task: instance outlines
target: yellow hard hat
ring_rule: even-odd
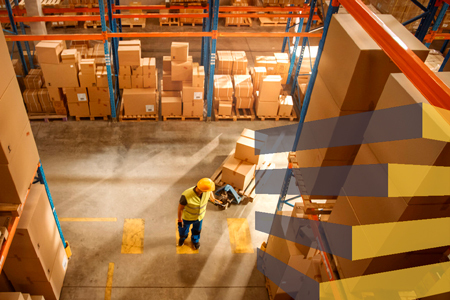
[[[197,187],[200,191],[205,192],[210,191],[214,191],[215,189],[215,185],[213,181],[211,179],[207,178],[203,178],[199,180],[197,184]]]

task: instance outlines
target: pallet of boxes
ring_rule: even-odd
[[[161,83],[161,113],[163,120],[176,119],[184,120],[189,119],[203,120],[204,104],[204,83],[205,77],[204,68],[197,63],[193,63],[192,56],[189,56],[189,43],[172,42],[171,49],[171,56],[163,56],[163,77]]]
[[[256,195],[255,190],[257,185],[263,184],[262,180],[256,181],[255,178],[255,170],[262,171],[275,168],[274,164],[270,162],[270,156],[262,155],[262,150],[267,142],[268,136],[262,133],[248,129],[244,129],[241,134],[236,143],[236,147],[225,160],[221,166],[216,171],[211,178],[217,186],[223,186],[227,184],[231,185],[239,195],[247,197],[252,202]]]
[[[104,58],[82,58],[88,57],[88,53],[93,57],[94,49],[84,45],[85,52],[80,52],[77,47],[70,49],[66,49],[66,45],[64,41],[45,41],[37,44],[36,49],[46,87],[51,101],[57,113],[62,113],[67,109],[70,116],[74,116],[77,121],[83,118],[94,120],[98,117],[105,121],[111,113],[109,91],[107,80],[106,70],[103,64]]]
[[[31,299],[43,299],[58,300],[61,291],[68,264],[68,259],[59,234],[58,230],[44,185],[38,184],[33,184],[40,160],[39,155],[21,93],[10,58],[8,48],[2,32],[0,34],[0,63],[2,67],[2,79],[0,83],[0,202],[2,213],[0,217],[0,245],[5,241],[11,242],[7,258],[3,255],[0,264],[4,263],[0,279],[0,292],[18,292],[13,294],[0,294],[0,299],[30,299],[29,295],[20,294],[43,295]],[[15,234],[12,233],[13,219],[17,226]]]
[[[119,86],[122,90],[122,101],[119,116],[119,121],[137,121],[152,120],[157,121],[159,117],[158,110],[158,94],[156,61],[155,58],[141,58],[141,40],[132,40],[130,41],[120,41],[118,49],[119,65]]]

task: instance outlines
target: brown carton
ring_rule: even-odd
[[[154,115],[158,113],[157,104],[157,98],[156,100],[157,93],[155,89],[124,89],[122,98],[124,103],[125,114],[130,115]]]
[[[89,98],[88,99],[87,89],[85,88],[66,88],[62,90],[64,91],[66,95],[67,101],[69,103],[87,102]]]
[[[281,76],[277,75],[266,75],[262,80],[260,87],[259,99],[257,99],[261,102],[278,102],[278,99],[282,88],[281,83]]]
[[[186,61],[172,61],[171,64],[171,72],[172,80],[175,81],[192,81],[192,58],[190,55]]]
[[[109,91],[109,89],[108,88],[104,88],[90,87],[92,88],[88,88],[89,102],[110,102]]]
[[[235,86],[238,85],[242,83],[252,83],[252,80],[251,75],[233,75],[233,82]]]
[[[254,104],[254,99],[253,94],[252,96],[247,98],[239,97],[236,98],[236,108],[239,109],[248,109],[253,108]]]
[[[260,133],[256,133],[255,131],[248,129],[244,129],[236,143],[236,148],[234,157],[241,160],[254,164],[259,164],[261,161],[261,155],[260,157],[261,150],[266,142],[268,137],[267,135]]]
[[[23,96],[23,97],[28,113],[38,113],[42,112],[42,108],[39,101],[38,90],[39,89],[28,89],[24,91]]]
[[[279,105],[278,101],[274,102],[271,102],[259,101],[259,98],[257,98],[255,108],[257,117],[258,116],[266,117],[277,116],[278,110],[278,105]]]
[[[26,300],[20,292],[1,292],[0,295],[0,299],[5,300]]]
[[[69,64],[74,64],[78,63],[78,51],[75,49],[66,49],[61,52],[61,57],[62,63]]]
[[[217,51],[217,71],[221,70],[226,74],[230,74],[232,73],[233,63],[233,57],[231,51]]]
[[[39,157],[33,135],[31,129],[30,124],[27,122],[20,135],[20,139],[16,147],[17,151],[9,162],[9,164],[0,164],[0,190],[2,191],[0,194],[0,203],[14,203],[19,204],[24,201],[29,187],[32,181],[39,162]]]
[[[62,43],[56,43],[45,41],[40,41],[36,46],[36,52],[40,64],[59,64],[61,59],[61,53],[64,49]]]
[[[95,63],[95,59],[82,59],[80,62],[79,67],[80,65],[80,71],[87,74],[95,74],[96,67]]]
[[[24,78],[24,83],[26,88],[29,89],[37,89],[41,88],[43,84],[42,79],[42,77],[38,75],[34,75],[30,74]]]
[[[6,90],[0,100],[0,164],[6,164],[12,160],[17,150],[18,150],[22,134],[25,127],[29,122],[25,107],[21,98],[21,93],[17,81],[13,78],[10,82]]]
[[[164,116],[181,116],[182,112],[182,102],[181,97],[167,96],[168,97],[164,96],[161,95],[161,115]]]
[[[184,62],[188,60],[189,47],[189,43],[177,42],[172,42],[171,49],[171,60],[174,61]]]
[[[143,58],[143,76],[152,76],[156,71],[156,59],[153,57],[150,58],[146,57],[147,58]]]
[[[292,96],[288,95],[280,95],[279,102],[279,108],[278,115],[281,116],[291,116],[292,111],[293,107],[293,103]]]
[[[231,77],[230,75],[214,75],[214,97],[218,98],[221,97],[232,97],[233,95],[233,86],[232,82]]]
[[[188,116],[186,117],[194,116],[198,117],[199,116],[203,116],[203,114],[204,100],[196,99],[195,99],[190,102],[183,102],[183,116]]]
[[[253,80],[254,92],[259,91],[260,89],[260,84],[264,76],[266,76],[267,72],[266,68],[264,67],[254,67],[252,75],[253,75],[252,80]]]
[[[233,104],[232,101],[219,101],[218,110],[218,114],[223,116],[226,115],[231,115],[232,113]]]
[[[140,47],[141,46],[141,42],[138,38],[137,40],[125,40],[119,41],[119,46],[138,46]]]
[[[47,87],[47,88],[51,101],[63,101],[64,97],[61,88]]]
[[[104,87],[108,87],[108,78],[107,74],[106,67],[102,66],[98,67],[97,66],[96,77],[96,86],[100,88]]]
[[[66,106],[64,102],[65,101],[54,101],[52,102],[55,109],[55,113],[59,115],[67,115],[67,111]]]
[[[78,75],[80,84],[80,87],[84,88],[89,87],[95,87],[96,85],[96,75],[95,73],[91,73],[90,71],[85,73],[81,71],[80,71]]]
[[[254,175],[256,165],[232,157],[223,165],[222,174],[222,182],[229,184],[235,188],[243,190],[248,186]]]
[[[253,94],[253,84],[250,82],[242,82],[238,84],[235,83],[235,89],[234,93],[235,97],[239,97],[248,98],[252,96]]]
[[[143,68],[144,61],[145,60],[141,58],[140,63],[139,65],[135,65],[131,66],[131,71],[132,75],[141,75],[141,76],[143,75],[143,71],[144,67]]]
[[[132,75],[131,71],[131,67],[128,65],[119,65],[119,72],[120,76],[122,76],[126,75],[130,76]]]
[[[128,89],[132,88],[132,84],[131,75],[120,75],[119,78],[119,87],[122,89]]]
[[[163,81],[162,90],[167,91],[181,91],[183,86],[182,83],[182,81],[172,81],[172,77],[170,73],[164,72],[163,73]]]
[[[169,56],[163,56],[163,72],[167,72],[165,73],[170,74],[171,72],[171,57]]]
[[[136,45],[132,46],[123,46],[119,45],[118,50],[119,64],[122,65],[131,66],[140,65],[141,55],[141,47]]]
[[[16,79],[16,76],[13,65],[11,64],[11,60],[8,46],[4,37],[3,31],[1,31],[0,34],[0,64],[2,67],[2,80],[0,80],[0,98],[8,86],[12,78]],[[23,71],[22,72],[22,73],[16,75],[22,75]]]
[[[54,108],[47,89],[39,89],[38,92],[38,96],[41,107],[43,112],[48,113],[55,113],[55,109]]]
[[[139,74],[136,74],[131,76],[131,82],[132,88],[144,88],[143,77],[143,76]]]
[[[90,116],[89,105],[87,101],[85,102],[68,102],[68,106],[69,114],[70,116],[81,117],[88,117]]]
[[[183,83],[182,92],[182,101],[185,102],[190,102],[193,100],[203,100],[204,98],[204,89],[201,87],[193,87],[188,83]]]
[[[95,100],[97,101],[89,101],[89,108],[91,116],[107,116],[111,115],[111,109],[110,102],[105,100],[103,101]]]
[[[192,85],[194,87],[204,87],[205,77],[204,66],[199,66],[199,64],[197,63],[193,63]]]
[[[76,64],[46,64],[42,63],[40,64],[45,80],[45,87],[79,87],[78,76],[78,69]]]

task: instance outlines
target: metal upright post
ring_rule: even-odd
[[[9,1],[10,0],[4,0],[8,15],[11,25],[11,27],[15,35],[16,34],[17,36],[18,32],[17,27],[15,23],[11,5]],[[17,46],[22,64],[22,66],[24,71],[24,75],[25,77],[28,73],[28,69],[25,58],[23,53],[23,49],[21,43],[22,42],[17,41]],[[28,57],[31,58],[31,57],[32,56]]]
[[[282,47],[281,52],[284,53],[286,49],[286,44],[288,47],[288,53],[290,50],[290,42],[289,37],[284,37]],[[287,20],[286,29],[285,27],[285,32],[289,32],[290,31],[291,23],[291,19],[290,16]],[[289,14],[292,14],[292,12],[289,12]]]
[[[213,15],[212,22],[213,20],[212,32],[213,34],[211,44],[211,49],[209,69],[209,83],[207,91],[207,121],[211,121],[211,118],[213,106],[214,74],[215,70],[216,50],[217,32],[218,26],[219,4],[219,0],[212,0],[214,3]]]
[[[445,2],[444,1],[442,8],[439,13],[437,18],[433,26],[432,31],[436,32],[439,28],[444,18],[446,13],[449,6],[450,5]],[[426,43],[425,45],[428,47],[430,47],[431,43]]]
[[[305,37],[302,40],[302,46],[300,55],[298,59],[296,70],[294,76],[293,82],[291,90],[291,95],[294,95],[297,83],[297,79],[301,66],[305,49],[308,39],[309,38]],[[315,7],[317,0],[311,0],[309,17],[305,28],[305,32],[309,32],[311,27],[312,21],[313,20]]]
[[[207,54],[206,52],[207,48],[206,44],[208,40],[207,37],[202,37],[201,54],[201,58],[200,65],[204,66],[207,59]],[[202,32],[209,32],[209,18],[203,18],[202,27]],[[207,10],[203,10],[204,13],[207,13]]]
[[[426,13],[427,12],[426,16],[422,19],[418,28],[415,35],[422,43],[424,39],[433,20],[438,8],[439,4],[440,3],[435,0],[430,0],[427,9]]]
[[[110,96],[111,114],[112,119],[116,118],[116,107],[112,77],[111,64],[111,59],[109,51],[109,43],[107,39],[105,39],[104,42],[104,46],[105,60],[107,72],[109,92]],[[107,29],[105,17],[105,10],[103,1],[99,1],[99,8],[101,20],[102,32],[105,33],[107,32]]]
[[[297,49],[299,44],[300,38],[301,37],[296,37],[295,40],[295,42],[292,53],[290,55],[290,65],[287,79],[286,84],[289,84],[291,80],[291,77],[293,69],[295,65],[295,61],[297,57]],[[303,28],[303,26],[304,18],[300,18],[300,21],[297,28],[297,33],[302,32]]]
[[[334,1],[331,1],[329,6],[324,24],[323,32],[322,37],[320,41],[315,63],[307,89],[304,100],[300,115],[300,118],[293,146],[292,151],[296,151],[307,111],[309,104],[312,92],[315,82],[317,75],[318,67],[324,46],[327,34],[331,20],[333,14],[338,12],[339,4],[333,7]],[[286,202],[286,198],[291,179],[293,175],[292,169],[288,168],[286,172],[278,202],[277,206],[276,211],[281,211],[285,202]]]
[[[118,24],[118,28],[120,33],[122,32],[122,23],[120,18],[119,17],[117,24]],[[120,0],[115,0],[115,5],[120,5]],[[116,13],[119,14],[122,12],[119,10],[117,10]],[[121,41],[124,39],[121,37],[118,39]]]
[[[33,56],[31,54],[31,53],[28,41],[26,41],[24,42],[26,51],[28,56],[28,60],[30,64],[30,68],[32,69],[36,68],[34,66],[33,60]],[[19,23],[21,30],[22,34],[26,34],[24,23],[20,22]],[[15,6],[18,7],[19,5],[19,4],[18,0],[14,0]]]
[[[115,74],[114,78],[116,89],[115,88],[116,94],[115,98],[118,98],[119,89],[117,88],[119,85],[119,77],[118,79],[119,71],[119,63],[117,51],[118,51],[118,42],[119,42],[117,38],[112,38],[111,41],[112,54],[114,69],[114,74]],[[112,33],[115,33],[116,31],[117,26],[116,21],[113,17],[112,2],[114,0],[107,0],[108,13],[109,21],[109,26]]]

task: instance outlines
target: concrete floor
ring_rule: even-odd
[[[108,265],[112,261],[115,265],[112,294],[113,299],[268,299],[263,275],[256,269],[256,249],[267,239],[267,235],[254,230],[254,211],[273,212],[278,198],[261,195],[252,203],[245,205],[235,205],[222,212],[212,204],[208,205],[201,240],[202,246],[198,254],[176,254],[176,212],[181,191],[194,185],[199,178],[211,176],[234,147],[242,128],[261,129],[285,125],[287,121],[223,122],[169,122],[119,123],[82,121],[71,122],[33,123],[32,127],[58,214],[61,218],[117,218],[117,222],[62,222],[62,229],[73,251],[60,300],[91,299],[104,299]],[[122,231],[125,218],[145,218],[144,254],[121,254]],[[251,233],[252,243],[255,253],[233,254],[231,250],[226,218],[247,218]],[[280,153],[274,160],[278,168],[287,164],[286,155]]]

